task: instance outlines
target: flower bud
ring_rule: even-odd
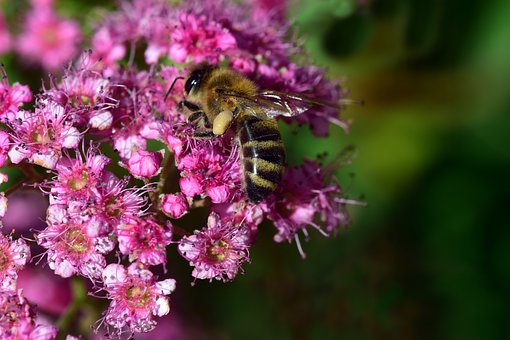
[[[175,219],[179,218],[186,214],[189,209],[189,205],[187,200],[184,195],[179,193],[180,194],[169,194],[164,196],[161,202],[161,206],[163,213],[169,217]]]
[[[128,162],[127,167],[132,175],[138,178],[150,178],[158,174],[161,169],[160,165],[162,160],[162,154],[159,152],[153,152],[141,150],[134,152]]]

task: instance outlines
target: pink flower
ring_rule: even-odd
[[[61,150],[65,148],[76,148],[82,136],[80,132],[74,127],[70,125],[64,107],[54,102],[42,102],[36,107],[35,112],[22,111],[18,111],[14,119],[9,124],[11,128],[11,140],[13,140],[13,144],[9,152],[9,157],[12,163],[17,164],[26,158],[32,163],[42,166],[49,169],[53,169],[61,156]]]
[[[88,220],[81,219],[75,216],[71,216],[62,206],[54,205],[48,209],[48,227],[36,236],[37,243],[47,249],[47,258],[49,266],[58,275],[65,277],[69,277],[78,273],[91,279],[98,278],[106,264],[103,254],[109,253],[114,247],[113,241],[107,236],[101,236],[102,232],[97,232],[101,222],[97,217],[92,217]]]
[[[16,83],[11,86],[9,83],[7,76],[3,67],[0,70],[2,74],[0,81],[0,119],[5,120],[10,120],[14,118],[19,108],[23,103],[32,101],[32,94],[28,86]]]
[[[158,152],[154,152],[139,150],[132,154],[130,159],[128,160],[127,167],[131,174],[137,178],[150,178],[158,174],[161,170],[160,164],[163,158],[162,153]]]
[[[147,205],[146,191],[144,188],[128,187],[129,176],[121,180],[109,172],[105,172],[101,184],[95,190],[95,196],[90,204],[90,213],[99,216],[109,223],[109,229],[114,229],[124,220],[130,220],[130,219],[144,214],[144,209]]]
[[[172,237],[172,225],[168,222],[166,226],[162,226],[155,221],[149,218],[134,218],[125,221],[117,226],[116,232],[119,244],[119,248],[122,254],[129,255],[129,261],[137,260],[146,265],[156,265],[166,263],[166,246],[170,244]]]
[[[171,39],[169,55],[172,59],[178,63],[189,61],[196,63],[207,61],[212,63],[216,63],[221,55],[229,54],[227,53],[236,47],[236,40],[225,27],[224,28],[219,24],[203,16],[197,16],[191,13],[182,13],[179,17],[179,22],[171,33]]]
[[[146,142],[145,138],[135,134],[131,135],[126,135],[122,133],[117,134],[119,135],[114,136],[114,142],[115,150],[119,152],[120,157],[124,159],[130,159],[135,152],[139,150],[144,150],[146,146]]]
[[[4,15],[2,11],[0,11],[0,55],[4,54],[10,51],[12,44],[12,39],[10,34],[8,30]]]
[[[105,130],[111,127],[113,119],[111,111],[116,105],[111,97],[111,84],[109,80],[100,75],[99,73],[92,71],[85,66],[81,68],[76,66],[67,70],[60,83],[56,85],[52,83],[52,87],[43,93],[52,97],[54,101],[58,103],[65,108],[73,122],[75,126],[85,127],[88,125],[93,128],[100,130]]]
[[[214,203],[222,203],[240,193],[241,181],[240,177],[241,173],[239,165],[239,156],[236,148],[228,144],[228,137],[224,140],[220,138],[210,141],[189,140],[187,145],[182,148],[187,151],[181,153],[176,159],[177,167],[181,172],[180,186],[183,193],[187,196],[192,197],[199,194],[210,196]]]
[[[2,234],[0,232],[0,291],[8,291],[15,292],[16,288],[16,282],[18,275],[18,271],[24,267],[30,259],[30,248],[23,239],[13,240],[7,238]]]
[[[307,227],[312,227],[327,237],[330,233],[334,233],[340,228],[346,226],[351,222],[346,209],[346,204],[361,204],[358,202],[341,197],[342,191],[339,185],[335,183],[328,184],[332,175],[329,169],[322,169],[317,163],[308,160],[300,167],[288,168],[281,184],[273,196],[269,197],[267,203],[264,207],[268,218],[273,221],[278,232],[273,238],[277,242],[296,240],[301,256],[305,257],[300,245],[297,233],[301,230],[308,237]],[[321,227],[316,221],[321,221],[325,226]]]
[[[227,220],[221,220],[217,214],[211,213],[208,220],[208,226],[200,231],[195,230],[194,234],[190,236],[184,237],[180,240],[178,248],[179,252],[194,268],[192,274],[195,278],[202,279],[230,281],[234,279],[240,269],[243,263],[249,260],[249,250],[250,230],[244,225],[236,225]]]
[[[189,208],[189,202],[183,194],[168,194],[163,197],[161,204],[161,208],[163,212],[170,218],[177,219],[181,217],[188,212]]]
[[[25,19],[22,33],[17,37],[16,48],[20,55],[33,62],[41,64],[45,69],[52,70],[57,70],[72,59],[78,52],[77,46],[81,39],[81,33],[78,25],[75,21],[60,19],[51,7],[43,6],[36,6],[30,11]]]
[[[127,327],[129,332],[148,332],[154,329],[157,323],[154,319],[155,316],[163,316],[169,313],[170,309],[168,296],[175,290],[175,280],[171,279],[156,282],[152,273],[135,263],[126,270],[124,266],[116,264],[110,264],[103,271],[102,276],[104,284],[104,288],[108,294],[108,298],[112,300],[104,316],[105,323],[116,329],[119,334]]]
[[[103,27],[97,30],[92,38],[92,53],[91,58],[93,61],[101,63],[105,67],[113,71],[117,66],[116,62],[122,59],[126,53],[126,49],[124,45],[119,41],[115,37],[109,29],[105,27]]]
[[[56,338],[57,330],[56,328],[50,325],[40,325],[36,324],[34,311],[22,295],[21,296],[21,290],[17,292],[6,292],[0,291],[0,338],[8,340],[26,339],[29,340],[50,340]]]
[[[78,150],[76,152],[76,158],[72,158],[68,157],[62,158],[55,168],[58,177],[48,183],[51,194],[51,203],[68,204],[72,200],[86,200],[95,193],[95,189],[99,184],[102,178],[105,166],[110,162],[110,159],[99,153],[96,147],[91,146],[85,156],[82,156]]]

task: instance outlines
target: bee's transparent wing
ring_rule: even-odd
[[[259,93],[258,97],[272,102],[277,104],[281,107],[285,108],[284,112],[278,114],[275,116],[285,116],[289,117],[298,115],[314,107],[328,107],[336,109],[342,108],[339,104],[330,102],[309,96],[305,94],[286,92],[267,90]]]
[[[274,118],[280,116],[289,117],[296,116],[316,106],[324,106],[336,108],[340,108],[338,104],[331,103],[300,94],[268,90],[259,92],[256,96],[246,96],[235,92],[223,91],[219,93],[222,95],[236,98],[236,99],[247,113],[263,118]]]

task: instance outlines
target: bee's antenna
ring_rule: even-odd
[[[172,90],[174,86],[178,79],[179,80],[184,79],[186,78],[182,77],[178,76],[180,77],[176,77],[172,83],[170,87],[166,93],[164,99],[165,102],[168,96]]]

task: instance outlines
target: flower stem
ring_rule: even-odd
[[[77,277],[73,277],[71,281],[71,288],[73,295],[73,299],[71,303],[66,311],[59,319],[56,324],[59,330],[58,334],[57,339],[64,339],[72,328],[75,317],[77,313],[81,308],[85,304],[87,296],[87,289],[84,282],[82,278]]]

